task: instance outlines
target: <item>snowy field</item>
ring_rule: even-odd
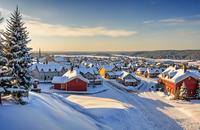
[[[84,129],[89,130],[110,130],[108,129],[117,130],[183,130],[181,129],[190,130],[200,130],[200,105],[199,101],[186,102],[180,101],[172,101],[167,99],[160,93],[149,91],[149,87],[155,85],[156,79],[147,79],[143,78],[143,84],[137,94],[135,93],[129,93],[120,89],[119,89],[108,81],[104,81],[104,86],[108,87],[109,90],[98,93],[80,95],[82,94],[53,93],[55,94],[45,93],[38,94],[32,93],[30,95],[29,104],[24,106],[16,105],[3,105],[0,109],[0,119],[2,123],[0,126],[1,130],[7,129],[11,130],[17,128],[21,130],[28,129],[35,129],[39,130],[45,129],[52,130],[56,129],[71,130],[73,129],[80,130]],[[48,88],[51,85],[44,85],[40,87]]]

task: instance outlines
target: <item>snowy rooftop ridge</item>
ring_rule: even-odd
[[[144,67],[141,67],[136,70],[138,71],[146,71],[148,69]]]
[[[78,68],[78,71],[83,73],[84,74],[88,73],[88,72],[92,74],[98,74],[98,72],[96,68],[94,67],[87,68],[85,67],[82,67]]]
[[[125,71],[122,71],[121,74],[122,75],[118,78],[123,79],[127,76],[130,75],[135,79],[130,79],[133,80],[137,81],[135,80],[140,81],[140,80],[134,73],[130,73]],[[126,79],[127,81],[129,80],[127,79]]]
[[[62,76],[54,76],[52,82],[53,83],[65,83],[70,81],[76,78],[78,78],[88,83],[89,83],[89,80],[85,78],[79,73],[78,69],[72,69],[74,70],[69,70]]]
[[[185,71],[182,69],[177,69],[174,67],[171,66],[169,67],[158,76],[163,79],[168,80],[174,83],[177,83],[184,79],[188,77],[192,77],[196,79],[200,80],[200,74],[199,72],[195,72],[190,70],[185,70]]]
[[[150,73],[161,73],[163,71],[161,69],[157,68],[147,68],[147,72]]]
[[[47,64],[36,63],[31,66],[31,70],[38,69],[38,71],[41,71],[39,72],[43,71],[44,72],[53,71],[57,70],[55,71],[61,71],[63,68],[63,66],[57,63],[52,62]]]
[[[115,66],[109,65],[103,65],[102,68],[103,68],[107,71],[112,71],[114,67]]]

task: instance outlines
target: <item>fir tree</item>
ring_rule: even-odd
[[[12,74],[15,80],[14,84],[11,85],[13,85],[20,90],[27,90],[30,88],[31,84],[31,76],[29,70],[32,60],[29,52],[31,49],[27,47],[27,45],[29,42],[28,32],[26,31],[26,27],[24,27],[24,23],[22,20],[22,16],[19,11],[18,6],[15,11],[11,14],[11,16],[9,20],[7,20],[7,26],[5,34],[4,32],[5,42],[5,46],[6,56],[8,60],[8,62],[7,67],[12,69]]]
[[[2,31],[0,31],[0,104],[2,104],[1,99],[1,95],[6,93],[7,92],[7,88],[11,87],[10,86],[12,77],[11,76],[11,70],[6,66],[8,62],[7,58],[5,56],[5,52],[2,36]],[[3,19],[0,15],[0,23],[1,23]]]
[[[3,31],[0,31],[0,87],[2,87],[6,92],[6,86],[9,86],[10,83],[8,83],[12,78],[10,71],[11,73],[11,68],[10,70],[7,66],[8,60],[6,57],[6,53],[5,46],[3,43],[3,37],[2,39],[3,35]],[[0,15],[0,23],[1,23],[3,19]]]

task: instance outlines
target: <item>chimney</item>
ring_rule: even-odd
[[[70,70],[72,73],[73,69],[73,65]]]
[[[187,68],[185,64],[183,64],[183,68],[184,74],[186,72]]]
[[[178,65],[177,64],[173,64],[173,67],[176,71],[178,69]]]
[[[45,64],[48,64],[48,59],[46,57]]]

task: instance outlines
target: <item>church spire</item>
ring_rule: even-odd
[[[38,57],[41,58],[41,49],[39,47],[39,50]]]

